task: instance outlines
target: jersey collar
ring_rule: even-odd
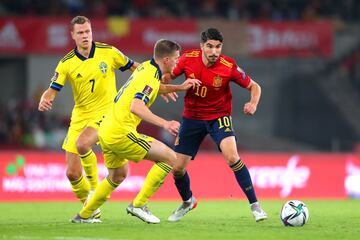
[[[78,52],[77,47],[76,46],[74,50],[76,56],[80,59],[80,60],[85,61],[87,58],[86,58]],[[92,44],[89,56],[88,58],[89,58],[93,58],[95,50],[95,44],[93,41]]]
[[[155,61],[153,57],[150,61],[150,65],[151,64],[156,67],[158,72],[159,77],[159,81],[161,79],[162,75],[162,73],[159,66]]]

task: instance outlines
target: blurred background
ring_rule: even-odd
[[[251,118],[242,114],[242,107],[249,98],[249,92],[233,85],[233,116],[239,147],[243,151],[360,151],[360,109],[359,105],[360,91],[360,2],[353,0],[274,0],[270,1],[250,0],[194,0],[190,1],[156,0],[117,1],[57,0],[42,1],[36,0],[1,0],[0,5],[0,149],[16,148],[60,150],[61,143],[66,133],[73,104],[70,84],[66,86],[57,97],[52,112],[42,113],[37,112],[37,105],[42,92],[47,88],[58,61],[74,47],[69,31],[69,23],[74,15],[84,15],[91,18],[95,40],[113,45],[138,62],[150,58],[153,44],[158,38],[168,38],[179,42],[184,49],[198,48],[199,44],[199,34],[203,29],[213,26],[218,27],[225,36],[223,53],[235,58],[240,66],[262,87],[263,93],[256,115]],[[153,109],[156,113],[167,118],[180,119],[183,106],[181,96],[178,102],[167,104],[159,98]],[[174,141],[159,129],[155,129],[144,124],[143,128],[151,134],[170,143]],[[118,88],[127,80],[128,73],[118,73]],[[207,138],[204,144],[203,149],[217,150]]]
[[[60,148],[69,124],[73,101],[70,84],[67,84],[56,98],[53,108],[50,112],[40,113],[37,108],[41,94],[48,87],[58,61],[75,46],[70,36],[69,23],[75,15],[84,15],[90,18],[95,41],[103,42],[115,46],[134,60],[140,62],[151,57],[154,43],[161,38],[168,38],[181,44],[184,50],[198,48],[200,40],[199,33],[210,26],[221,30],[225,38],[223,53],[236,59],[238,65],[262,86],[262,96],[256,115],[249,117],[242,113],[243,106],[249,99],[249,92],[232,84],[233,102],[233,123],[237,135],[239,151],[249,167],[260,197],[312,197],[331,198],[360,197],[360,100],[360,1],[348,0],[188,0],[181,1],[169,0],[100,1],[78,0],[0,0],[0,159],[1,195],[3,199],[47,199],[54,192],[59,192],[55,199],[74,199],[65,178],[64,153]],[[210,139],[206,139],[194,167],[194,189],[198,191],[199,197],[226,198],[230,196],[242,196],[235,185],[225,185],[223,181],[208,178],[207,171],[217,171],[218,179],[226,179],[229,175],[220,154]],[[183,108],[182,94],[177,102],[165,103],[160,97],[151,109],[166,119],[180,120]],[[147,170],[140,165],[132,171],[122,190],[134,195],[141,185]],[[140,127],[140,131],[172,145],[174,139],[160,129],[144,123]],[[166,198],[178,198],[171,182],[167,181],[158,196]],[[118,71],[118,89],[127,79],[130,73]],[[106,176],[106,169],[99,163],[100,178]]]

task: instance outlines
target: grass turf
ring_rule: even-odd
[[[179,202],[150,202],[149,209],[163,221],[157,225],[147,224],[134,217],[126,215],[125,208],[129,202],[107,202],[102,208],[102,224],[70,224],[69,220],[82,206],[78,203],[61,202],[57,203],[0,203],[0,211],[3,216],[0,220],[0,239],[18,239],[27,240],[40,239],[63,240],[101,240],[116,239],[120,240],[141,239],[157,240],[164,239],[169,240],[174,239],[199,240],[204,239],[208,240],[213,239],[249,239],[253,240],[262,239],[289,239],[293,240],[318,239],[330,240],[335,239],[356,239],[360,234],[360,230],[358,226],[360,222],[359,200],[341,200],[337,201],[313,200],[304,200],[309,209],[310,219],[304,227],[296,228],[282,226],[279,217],[279,212],[284,201],[263,201],[262,206],[269,215],[269,219],[263,222],[255,223],[251,214],[248,204],[244,201],[210,201],[200,200],[198,207],[187,216],[179,222],[171,223],[166,220],[169,214],[178,206]]]

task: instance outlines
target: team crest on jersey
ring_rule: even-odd
[[[189,76],[190,78],[195,79],[195,75],[196,74],[193,73],[189,74]]]
[[[108,67],[106,63],[105,62],[101,62],[99,66],[100,69],[103,74],[105,75],[107,72]]]
[[[142,91],[145,95],[149,96],[153,90],[150,86],[146,85],[143,91]]]
[[[221,87],[222,83],[222,79],[223,80],[220,76],[215,76],[213,80],[213,85],[216,89],[217,88]]]
[[[56,82],[57,78],[58,80],[59,73],[57,72],[56,71],[51,79],[51,81]]]

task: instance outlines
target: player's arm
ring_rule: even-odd
[[[195,88],[195,86],[199,86],[201,85],[201,81],[197,79],[193,79],[189,78],[181,84],[180,85],[162,84],[160,85],[159,92],[157,93],[162,94],[170,93],[172,92],[185,91],[192,87]]]
[[[172,101],[176,102],[178,97],[179,96],[175,93],[177,92],[168,92],[170,93],[161,94],[161,96],[166,103],[169,103],[169,97]],[[176,78],[176,76],[171,73],[167,73],[162,75],[161,82],[163,84],[167,84],[171,82],[172,80]]]
[[[140,65],[139,63],[134,61],[133,65],[131,66],[129,70],[132,72],[134,72],[136,68]]]
[[[169,132],[170,134],[174,135],[174,136],[178,134],[180,123],[176,121],[168,121],[152,113],[150,109],[146,106],[144,101],[140,99],[134,98],[130,107],[130,111],[137,116],[143,120],[150,123],[163,128]]]
[[[251,97],[249,102],[247,102],[244,106],[244,113],[247,115],[252,115],[256,112],[258,103],[259,103],[260,98],[261,94],[261,89],[260,85],[253,80],[250,80],[250,82],[247,88],[250,92]]]
[[[176,66],[171,72],[172,73],[167,73],[163,74],[161,79],[161,83],[166,84],[170,83],[173,80],[184,72],[186,59],[185,54],[183,54],[180,58]],[[172,101],[176,102],[178,95],[174,92],[169,92],[171,93],[161,94],[161,96],[166,103],[170,102],[169,101],[169,97]]]
[[[58,92],[58,91],[55,90],[51,88],[48,88],[42,95],[38,106],[38,110],[44,112],[42,111],[46,111],[51,110],[52,106],[52,102],[53,102]]]
[[[166,73],[162,75],[161,81],[163,84],[167,84],[169,83],[177,77],[178,76],[175,76],[172,72],[170,73]]]
[[[47,111],[51,110],[52,106],[52,104],[57,94],[62,88],[65,83],[66,79],[66,74],[67,70],[66,64],[60,62],[55,70],[54,76],[52,77],[51,82],[49,87],[42,95],[39,103],[38,110],[41,111]]]

